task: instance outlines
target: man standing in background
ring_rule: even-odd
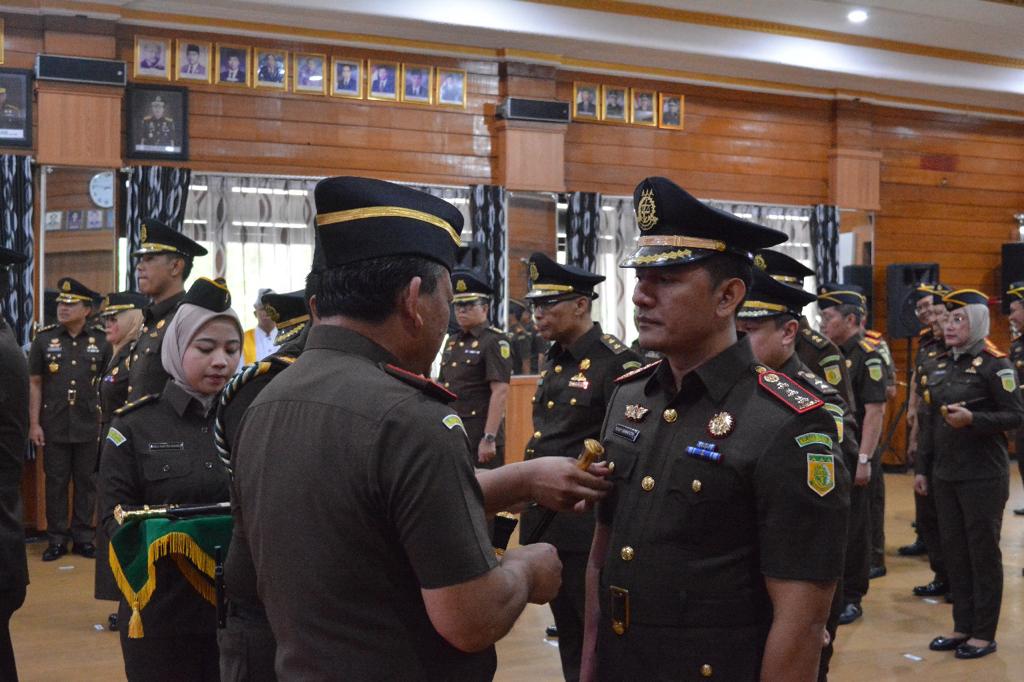
[[[243,365],[250,365],[260,361],[277,351],[278,347],[275,343],[277,332],[277,328],[275,322],[268,313],[263,302],[264,295],[274,293],[272,289],[266,288],[261,288],[258,293],[256,302],[254,306],[254,314],[257,319],[257,327],[245,331],[243,341],[243,354],[242,361]]]

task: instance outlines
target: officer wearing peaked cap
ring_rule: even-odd
[[[30,438],[37,448],[45,447],[44,466],[46,477],[46,509],[49,546],[42,556],[44,561],[55,560],[67,552],[69,540],[74,540],[74,551],[91,559],[95,554],[92,519],[95,502],[95,485],[92,479],[96,465],[99,410],[97,383],[110,358],[110,348],[105,338],[84,327],[99,295],[76,280],[66,277],[58,281],[57,313],[58,323],[40,329],[29,350],[30,392]],[[72,481],[74,485],[73,517],[70,530],[68,526],[68,486]]]
[[[798,319],[800,324],[800,335],[797,341],[796,349],[801,361],[838,390],[848,405],[853,404],[847,367],[837,346],[824,336],[811,328],[806,316],[801,314]],[[779,282],[802,290],[805,277],[813,276],[815,272],[796,259],[778,251],[766,249],[758,252],[755,256],[755,266]]]
[[[803,308],[817,297],[812,293],[788,283],[780,277],[768,274],[769,270],[755,269],[752,290],[737,316],[737,328],[748,334],[755,355],[759,361],[772,369],[776,369],[797,380],[807,389],[825,401],[824,409],[831,413],[836,423],[836,435],[843,454],[843,471],[847,479],[857,466],[858,444],[856,438],[856,423],[843,395],[832,385],[812,372],[799,356],[800,340],[804,338],[800,324]],[[826,680],[835,641],[838,619],[844,605],[841,584],[834,595],[827,625],[830,642],[823,648],[818,680]]]
[[[846,625],[863,615],[861,602],[869,587],[871,521],[869,484],[872,478],[881,475],[880,457],[876,452],[882,430],[886,397],[885,364],[875,345],[864,339],[862,321],[866,313],[866,300],[862,294],[842,284],[826,283],[819,288],[818,304],[822,315],[822,333],[842,350],[849,370],[854,401],[854,414],[859,428],[858,437],[860,448],[851,497],[849,537],[843,583],[845,606],[839,622]]]
[[[1018,383],[1024,387],[1024,281],[1016,281],[1009,285],[1005,294],[1009,301],[1011,333],[1012,339],[1009,349],[1009,360],[1018,373]],[[1024,430],[1019,430],[1015,432],[1017,461],[1021,474],[1022,481],[1024,481]],[[1024,516],[1024,507],[1014,510],[1014,514],[1018,516]]]
[[[537,374],[540,370],[540,357],[546,350],[548,345],[537,332],[532,320],[532,315],[526,301],[510,298],[508,304],[507,331],[512,347],[513,374]]]
[[[580,472],[570,460],[552,457],[474,472],[465,425],[449,404],[456,396],[424,377],[442,344],[452,292],[451,272],[462,226],[462,215],[446,201],[393,183],[357,178],[328,178],[316,188],[318,234],[324,252],[310,298],[317,317],[301,356],[262,390],[245,413],[236,442],[235,489],[240,519],[260,581],[260,596],[277,640],[276,669],[282,679],[331,680],[342,670],[351,678],[490,680],[496,665],[493,642],[510,628],[527,602],[545,603],[557,594],[560,568],[555,549],[545,543],[506,550],[498,562],[487,533],[484,505],[492,512],[533,499],[558,510],[581,499],[596,500],[606,486],[595,473]],[[562,502],[548,493],[548,486],[562,489]],[[558,484],[558,476],[575,481],[571,490]],[[548,472],[543,485],[534,484],[540,472]],[[339,580],[338,566],[352,567]],[[294,557],[305,557],[297,571]]]
[[[277,330],[276,345],[281,346],[299,336],[307,328],[310,318],[304,291],[300,290],[292,292],[279,294],[275,293],[264,294],[261,300],[269,316],[275,323]]]
[[[131,255],[136,258],[136,276],[140,292],[150,298],[150,303],[144,310],[144,324],[140,337],[132,351],[127,401],[131,402],[144,395],[159,393],[168,377],[161,364],[160,353],[163,334],[184,294],[184,283],[191,272],[195,257],[208,255],[206,249],[183,234],[154,219],[143,220],[140,230],[140,246]]]
[[[533,436],[526,445],[525,459],[532,460],[541,457],[577,457],[585,438],[600,438],[601,425],[618,376],[641,366],[638,356],[613,335],[603,333],[600,324],[592,321],[591,302],[598,297],[594,288],[606,278],[575,266],[559,264],[543,253],[533,253],[529,259],[530,289],[526,296],[534,312],[537,330],[545,340],[553,342],[547,353],[533,402]],[[561,590],[551,605],[558,633],[563,676],[568,681],[578,680],[585,611],[585,583],[586,565],[594,528],[593,515],[558,515],[538,540],[552,543],[558,550],[563,565]],[[534,507],[523,512],[520,538],[531,539],[544,516],[544,510]]]
[[[511,343],[502,330],[489,326],[487,321],[492,290],[482,273],[467,268],[456,268],[451,275],[455,313],[459,331],[450,336],[442,354],[439,381],[459,397],[452,405],[463,422],[475,457],[475,465],[495,468],[504,464],[504,414],[512,368]]]
[[[638,270],[633,298],[641,346],[664,353],[665,359],[621,376],[608,408],[602,437],[615,489],[599,506],[588,572],[599,578],[588,583],[584,679],[806,679],[817,674],[822,640],[806,633],[824,630],[835,582],[841,575],[848,495],[834,419],[821,398],[797,380],[757,362],[746,337],[738,338],[734,318],[749,290],[754,252],[785,241],[784,234],[708,207],[665,178],[647,178],[635,189],[634,202],[640,234],[636,249],[621,264]]]

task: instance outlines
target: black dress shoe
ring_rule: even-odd
[[[904,546],[898,548],[897,553],[902,556],[919,556],[927,553],[927,548],[925,544],[921,539],[918,539],[911,544]]]
[[[117,631],[118,627],[118,613],[111,613],[108,617],[108,629],[112,631]]]
[[[951,651],[955,650],[966,642],[970,637],[957,637],[949,638],[942,636],[940,636],[933,639],[929,645],[929,649],[935,651]]]
[[[844,608],[839,617],[838,622],[839,625],[844,625],[849,624],[860,618],[864,614],[861,606],[857,604],[849,603]]]
[[[53,561],[67,554],[68,550],[66,544],[51,544],[44,552],[41,559],[45,562]]]
[[[1024,516],[1024,508],[1013,509],[1013,513],[1018,516]]]
[[[934,580],[926,585],[916,586],[912,590],[914,596],[927,597],[946,595],[949,591],[949,585],[945,581]]]
[[[981,647],[974,646],[964,643],[955,649],[955,657],[959,659],[973,659],[983,657],[997,650],[997,643],[993,640],[987,646]]]
[[[76,542],[73,547],[73,552],[86,558],[92,559],[95,558],[96,552],[95,544],[88,542],[80,543]]]
[[[870,569],[868,574],[869,580],[871,580],[885,576],[887,573],[886,567],[882,566],[877,566]]]
[[[545,633],[546,637],[551,638],[558,638],[558,631],[557,626],[553,625],[546,626]]]

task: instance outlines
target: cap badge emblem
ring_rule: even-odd
[[[976,356],[972,362],[972,366],[977,367],[979,367],[982,363],[983,365],[983,358],[980,356]]]
[[[658,220],[655,203],[653,189],[646,189],[641,192],[641,197],[636,209],[637,221],[639,228],[645,231],[651,229],[657,224]]]
[[[466,291],[468,287],[464,279],[459,279],[456,284],[456,291],[461,293]]]
[[[530,277],[531,281],[536,282],[539,278],[539,272],[535,263],[531,262],[530,265]]]
[[[754,264],[756,268],[763,271],[767,271],[767,265],[762,255],[759,254],[754,257]]]
[[[264,304],[264,310],[267,315],[270,319],[276,323],[280,320],[280,314],[273,306],[268,304]]]
[[[62,284],[61,288],[63,292],[70,292],[71,290],[71,286],[69,281],[65,280]]]
[[[140,241],[144,243],[145,242],[147,241],[147,228],[145,224],[144,223],[141,227],[140,234]]]

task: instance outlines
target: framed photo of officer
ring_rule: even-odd
[[[212,46],[210,42],[188,39],[176,39],[176,58],[175,79],[204,83],[211,83],[213,70]]]
[[[253,52],[255,69],[254,86],[258,88],[267,88],[281,90],[287,90],[287,75],[288,51],[254,48]]]
[[[433,68],[425,65],[411,64],[402,64],[402,92],[401,101],[420,104],[431,104],[433,95]]]
[[[132,85],[126,90],[126,104],[127,136],[126,155],[130,158],[174,160],[188,160],[188,89],[184,87]]]
[[[294,91],[298,93],[325,95],[327,91],[327,81],[326,70],[328,62],[326,54],[297,52],[294,55]]]
[[[339,57],[332,57],[332,78],[331,95],[344,98],[362,99],[363,94],[364,60]]]
[[[631,111],[630,122],[637,125],[657,127],[658,123],[658,112],[656,108],[657,100],[657,94],[655,90],[640,88],[631,88]]]
[[[135,36],[134,43],[133,73],[135,78],[141,78],[163,80],[167,81],[171,79],[171,39],[143,36]]]
[[[251,51],[248,46],[227,44],[217,44],[216,51],[216,84],[240,87],[248,87],[250,82],[251,61]]]
[[[368,99],[398,101],[398,87],[397,82],[399,70],[398,62],[370,60],[368,68],[368,79],[367,83]]]
[[[572,114],[574,119],[595,121],[600,120],[599,113],[599,100],[600,86],[596,84],[590,83],[574,82],[573,87],[573,107]]]
[[[0,69],[0,147],[32,147],[32,96],[31,87],[32,71],[16,69]]]
[[[609,122],[628,123],[629,119],[629,91],[627,87],[617,86],[603,85],[601,90],[602,94],[601,101],[601,119]]]
[[[438,67],[436,71],[436,85],[437,91],[435,100],[439,105],[465,108],[467,100],[467,71],[460,69],[449,69]]]
[[[684,98],[682,95],[659,92],[659,109],[660,115],[659,122],[659,128],[668,129],[682,130],[684,126]]]

